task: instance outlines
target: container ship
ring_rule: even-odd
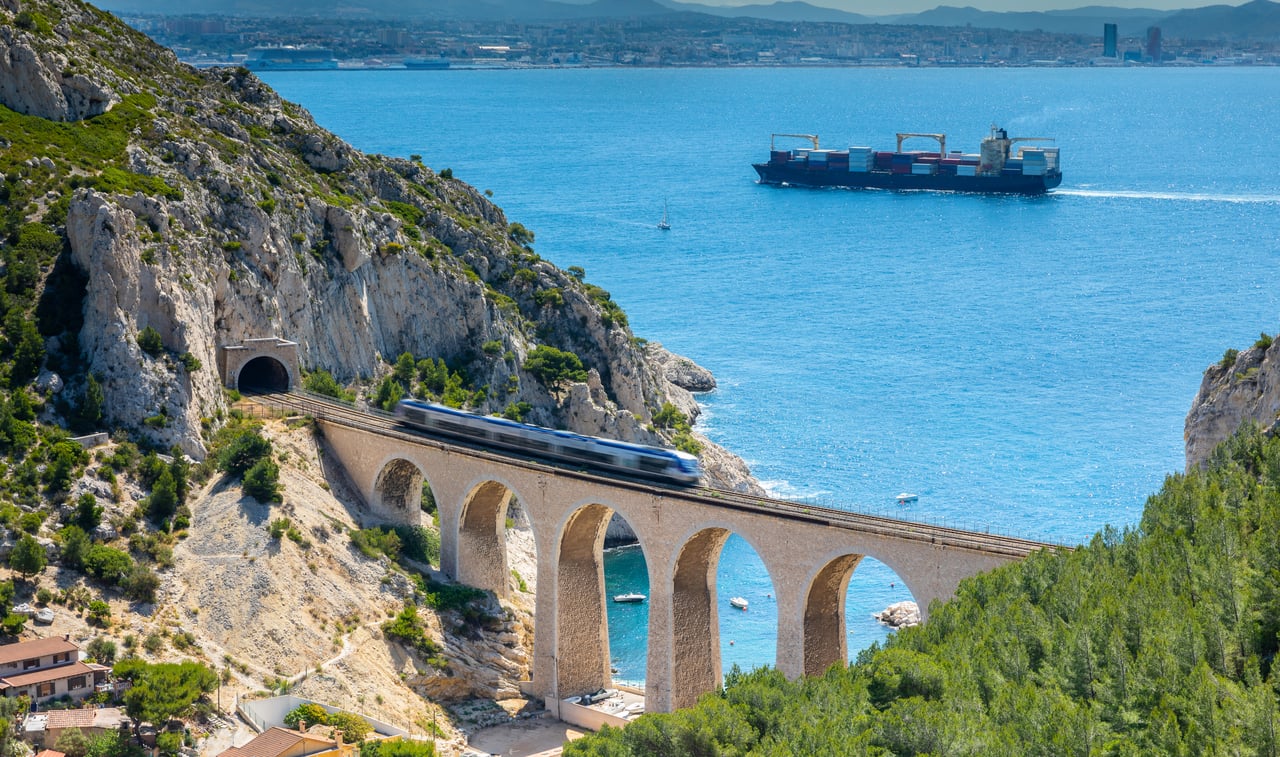
[[[339,66],[331,50],[324,48],[306,46],[300,47],[285,46],[281,47],[258,47],[251,50],[243,65],[251,71],[337,70]]]
[[[1006,130],[993,126],[990,135],[982,140],[979,153],[947,152],[945,134],[898,133],[896,151],[876,151],[868,147],[850,147],[845,150],[819,149],[818,136],[802,134],[772,134],[769,162],[753,164],[763,184],[818,187],[870,188],[904,190],[933,190],[990,193],[1042,194],[1058,186],[1062,180],[1058,147],[1020,146],[1015,151],[1014,144],[1053,142],[1050,138],[1034,137],[1009,138]],[[938,151],[903,151],[903,142],[914,138],[932,139],[938,143]],[[777,138],[796,138],[811,141],[812,149],[776,150]]]

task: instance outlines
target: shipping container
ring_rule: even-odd
[[[916,163],[911,165],[911,173],[914,175],[932,175],[936,173],[938,167],[936,163]]]
[[[977,166],[969,164],[961,164],[956,167],[956,173],[960,176],[976,176]]]

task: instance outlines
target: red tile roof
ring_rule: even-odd
[[[310,754],[335,748],[337,741],[277,727],[272,727],[240,747],[234,747],[221,752],[217,757],[278,757],[294,747],[301,741],[305,740],[308,744],[304,745],[303,754]]]
[[[125,717],[124,712],[118,708],[90,708],[55,710],[48,710],[44,712],[47,730],[56,730],[75,727],[84,730],[93,728],[110,730],[119,728]]]
[[[66,757],[65,753],[64,753],[50,749],[46,749],[37,753],[34,757]]]
[[[0,646],[0,665],[52,655],[61,652],[73,652],[73,659],[78,656],[79,648],[73,643],[61,637],[33,640]]]
[[[8,676],[0,677],[0,687],[22,687],[52,681],[60,680],[79,675],[86,675],[91,682],[94,669],[82,662],[68,664]]]

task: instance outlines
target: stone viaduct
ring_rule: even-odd
[[[450,444],[399,428],[389,419],[293,395],[277,394],[263,400],[315,416],[330,450],[377,519],[392,523],[420,523],[422,481],[428,481],[439,510],[443,570],[457,580],[506,597],[513,590],[505,543],[507,507],[514,496],[529,515],[537,547],[537,582],[532,689],[558,715],[560,699],[611,684],[602,544],[611,515],[620,513],[637,535],[649,573],[649,641],[646,680],[646,710],[659,713],[687,706],[721,684],[721,664],[716,577],[720,552],[730,534],[738,534],[754,548],[773,579],[778,615],[776,666],[787,675],[820,674],[831,665],[848,661],[844,602],[850,577],[864,556],[874,557],[896,572],[926,614],[931,601],[951,597],[961,579],[1025,556],[1044,544],[746,497],[707,489],[680,489],[618,480]]]

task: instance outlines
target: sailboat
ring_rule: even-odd
[[[664,200],[664,212],[661,220],[658,222],[657,227],[661,230],[667,230],[671,229],[668,219],[667,203]]]

